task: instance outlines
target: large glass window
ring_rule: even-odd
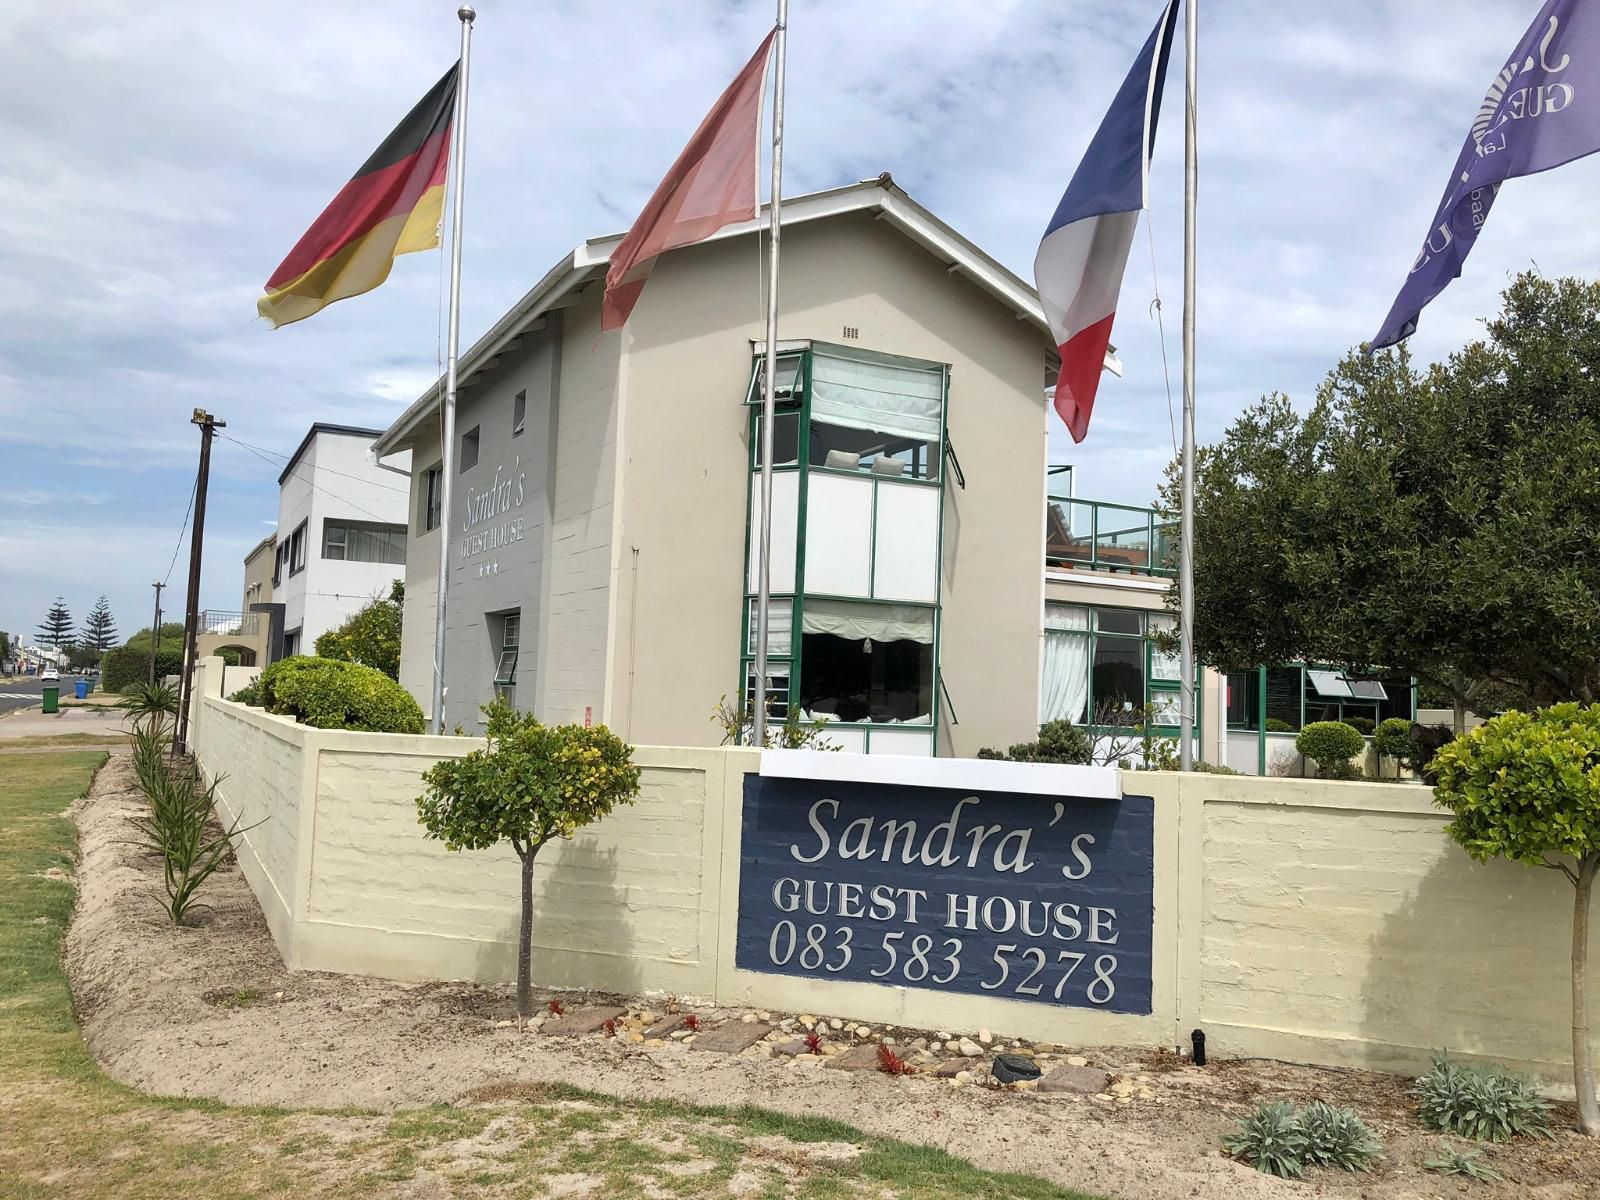
[[[289,544],[289,572],[291,576],[304,570],[306,563],[306,543],[307,521],[302,521],[298,527],[292,533]]]
[[[1125,609],[1051,603],[1046,605],[1040,705],[1040,721],[1067,719],[1076,724],[1103,724],[1117,722],[1149,705],[1156,725],[1178,725],[1181,705],[1181,675],[1177,655],[1162,649],[1157,640],[1170,633],[1174,620],[1167,614]]]
[[[1298,666],[1268,668],[1266,684],[1266,728],[1268,732],[1287,732],[1298,731],[1302,725],[1302,704],[1303,696],[1302,669]]]
[[[862,351],[819,345],[813,348],[808,460],[812,466],[851,471],[866,471],[897,478],[937,479],[941,464],[945,375],[943,366]]]
[[[442,466],[436,466],[427,470],[424,479],[423,490],[424,494],[423,531],[428,532],[438,527],[441,520],[442,490]]]
[[[323,525],[324,537],[322,556],[326,559],[344,561],[401,564],[405,562],[405,529],[403,525],[396,525],[325,520]]]
[[[1227,722],[1230,729],[1257,730],[1260,715],[1259,692],[1259,675],[1257,671],[1229,672],[1226,677],[1227,695]]]
[[[934,611],[931,607],[807,599],[802,604],[801,659],[799,698],[803,719],[826,717],[837,722],[929,724],[932,720],[934,680]]]
[[[496,698],[503,699],[508,703],[514,703],[515,688],[519,655],[520,629],[520,609],[488,616],[491,638],[498,642],[496,670],[493,682]]]

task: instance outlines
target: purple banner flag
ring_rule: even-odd
[[[1421,310],[1458,276],[1504,180],[1547,170],[1600,150],[1600,0],[1548,0],[1493,82],[1474,121],[1422,249],[1379,333],[1370,342],[1372,350],[1394,345],[1415,331]]]

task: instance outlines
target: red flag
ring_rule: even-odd
[[[727,224],[754,219],[758,206],[757,174],[763,86],[769,52],[776,30],[772,31],[712,108],[611,257],[602,309],[602,331],[622,327],[641,293],[655,258],[665,251],[705,239]]]

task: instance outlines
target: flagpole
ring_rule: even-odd
[[[1182,681],[1180,728],[1180,766],[1185,772],[1193,769],[1193,735],[1196,713],[1195,662],[1193,638],[1194,608],[1193,552],[1194,542],[1195,406],[1195,300],[1197,173],[1197,0],[1186,0],[1185,156],[1183,358],[1183,400],[1182,489],[1179,575],[1180,597],[1180,668]]]
[[[454,446],[459,342],[461,259],[464,203],[464,166],[469,74],[470,38],[476,13],[470,4],[457,9],[461,24],[460,67],[452,122],[454,141],[451,163],[453,196],[447,354],[445,394],[442,402],[439,565],[437,585],[431,732],[438,735],[444,732],[444,662],[446,638],[447,594],[452,526],[451,497],[455,463]]]
[[[777,344],[778,282],[781,223],[782,166],[787,0],[777,0],[772,137],[771,191],[769,221],[769,255],[765,361],[761,429],[760,515],[755,670],[758,691],[753,705],[753,743],[765,747],[767,731],[768,647],[770,620],[770,572]]]

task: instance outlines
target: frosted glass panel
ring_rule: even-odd
[[[930,603],[936,601],[938,560],[939,490],[931,487],[885,483],[879,483],[877,507],[876,556],[873,597],[884,599],[909,600]]]
[[[823,730],[821,737],[827,744],[839,746],[844,752],[855,753],[864,753],[866,749],[866,738],[864,730],[827,727]]]
[[[795,584],[796,537],[799,481],[798,471],[773,473],[773,517],[771,535],[772,560],[770,576],[770,587],[773,594],[793,592]],[[751,479],[751,520],[747,577],[747,591],[753,594],[758,591],[759,534],[761,515],[760,476],[755,474]]]
[[[928,757],[933,755],[933,730],[916,730],[875,728],[871,730],[870,753],[874,755],[888,754],[910,756]]]
[[[846,596],[869,597],[871,541],[871,480],[813,473],[810,478],[807,507],[806,592]]]

